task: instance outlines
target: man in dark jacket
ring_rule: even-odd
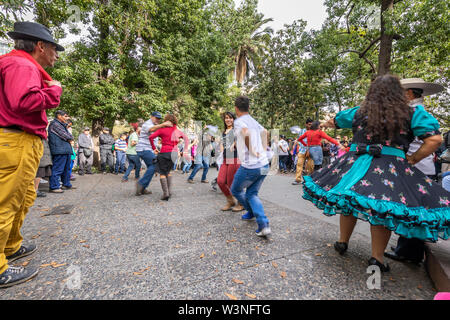
[[[52,174],[50,178],[50,192],[57,193],[62,193],[64,189],[74,189],[70,182],[70,170],[71,156],[73,152],[70,142],[74,139],[67,129],[67,123],[69,116],[65,111],[59,110],[55,114],[55,119],[50,124],[48,130],[49,135],[48,138],[50,150],[51,152],[53,165],[52,170]],[[60,186],[62,181],[62,187]]]
[[[114,173],[114,157],[112,149],[115,142],[114,138],[113,137],[109,132],[110,132],[109,128],[104,127],[102,135],[101,133],[99,137],[100,150],[101,166],[101,170],[105,175],[106,173],[106,164],[107,166],[108,164],[110,173]]]

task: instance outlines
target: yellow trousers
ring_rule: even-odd
[[[37,136],[19,131],[0,128],[0,274],[4,272],[8,267],[6,256],[12,255],[20,249],[23,238],[20,231],[29,208],[33,205],[36,195],[34,184],[34,179],[36,175],[40,160],[43,154],[43,145],[41,139]]]
[[[296,156],[298,157],[297,160],[296,172],[296,176],[295,180],[298,182],[302,182],[303,180],[302,174],[303,170],[303,167],[306,159],[305,154],[300,154],[300,153]]]

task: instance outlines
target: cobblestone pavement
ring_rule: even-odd
[[[78,188],[61,194],[48,194],[46,198],[38,198],[27,216],[22,231],[25,241],[34,242],[39,250],[31,256],[15,261],[12,265],[26,265],[41,268],[38,276],[28,282],[9,288],[0,290],[0,299],[230,299],[348,299],[432,299],[435,292],[424,268],[390,261],[392,271],[381,276],[381,289],[368,290],[367,261],[370,257],[370,239],[367,224],[362,222],[353,237],[346,255],[341,257],[332,247],[338,236],[337,219],[324,217],[319,211],[300,197],[301,187],[291,185],[292,176],[268,176],[260,192],[273,233],[267,240],[255,236],[256,223],[240,220],[241,213],[220,212],[226,200],[221,193],[212,191],[210,184],[200,183],[198,174],[195,184],[187,184],[185,175],[176,172],[175,177],[174,197],[168,202],[158,200],[162,193],[157,176],[151,183],[153,194],[138,197],[134,196],[135,182],[121,183],[119,176],[109,174],[78,177],[74,184]],[[60,205],[74,205],[70,214],[50,215],[51,209]],[[213,179],[218,172],[211,168],[208,179]]]

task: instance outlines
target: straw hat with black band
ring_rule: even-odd
[[[433,83],[427,82],[420,78],[410,78],[406,79],[403,79],[400,81],[403,88],[407,90],[408,89],[419,89],[424,92],[420,95],[424,96],[427,96],[435,94],[444,90],[444,88],[442,85]]]
[[[25,40],[42,41],[50,43],[56,45],[56,51],[64,51],[65,49],[61,45],[57,44],[53,37],[51,32],[48,28],[41,24],[33,22],[29,22],[18,22],[14,23],[14,31],[12,31],[7,33],[12,39],[16,40],[21,39]]]

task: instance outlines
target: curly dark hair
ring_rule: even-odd
[[[172,122],[173,125],[177,125],[177,119],[175,115],[171,114],[167,114],[164,118],[164,122],[168,121]]]
[[[381,142],[388,140],[392,140],[400,131],[406,131],[409,117],[410,117],[410,109],[406,95],[398,77],[388,74],[382,76],[378,76],[371,84],[365,99],[360,110],[366,117],[367,121],[365,130],[367,134],[371,136],[373,140]]]

